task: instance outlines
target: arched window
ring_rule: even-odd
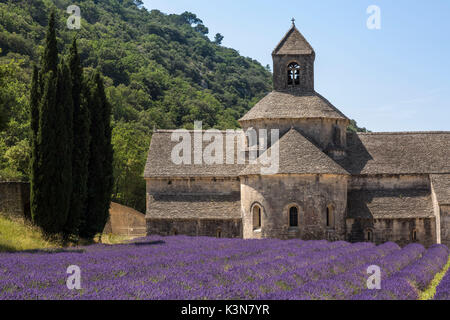
[[[253,230],[256,230],[261,229],[261,207],[258,205],[254,205],[252,210],[253,224]]]
[[[219,238],[223,237],[222,236],[222,232],[221,228],[218,228],[216,233],[216,237]]]
[[[370,242],[374,241],[373,240],[373,233],[372,229],[367,229],[366,232],[366,240]]]
[[[287,68],[287,79],[288,85],[299,85],[300,83],[300,67],[297,62],[293,62],[289,64]]]
[[[291,206],[289,210],[289,227],[298,227],[298,208],[295,206]]]
[[[411,237],[412,241],[417,241],[417,231],[418,230],[414,229],[412,231]]]
[[[326,209],[326,226],[329,228],[334,228],[335,221],[334,216],[334,209],[332,205],[328,205]]]

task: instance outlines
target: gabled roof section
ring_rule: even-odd
[[[450,131],[445,131],[441,132],[396,132],[347,134],[347,158],[339,162],[345,169],[353,174],[450,174]]]
[[[348,175],[348,172],[344,169],[295,129],[293,128],[284,135],[270,148],[266,151],[271,158],[278,147],[279,151],[279,169],[276,174],[331,174]],[[260,160],[264,154],[258,158],[257,164],[250,164],[242,171],[240,175],[260,175],[264,166]]]
[[[197,136],[194,131],[188,131],[191,140],[190,147],[191,160],[190,164],[175,164],[172,160],[172,151],[180,142],[172,139],[172,134],[176,131],[164,130],[159,130],[153,133],[144,173],[144,178],[177,178],[200,177],[238,177],[240,171],[245,168],[245,164],[238,164],[237,158],[238,154],[238,135],[241,135],[238,131],[229,134],[236,135],[234,153],[234,159],[233,164],[227,164],[226,158],[227,152],[225,145],[227,131],[220,131],[224,142],[223,159],[222,164],[205,164],[203,160],[201,164],[195,164],[194,157],[195,150],[194,145],[199,142],[202,146],[202,150],[211,143],[200,139],[216,139],[207,131],[197,131],[197,133],[201,133],[202,135]]]
[[[273,91],[261,100],[238,121],[245,121],[263,119],[289,119],[312,118],[324,118],[348,120],[346,116],[321,95],[315,92],[309,93]]]
[[[295,26],[294,23],[290,29],[279,43],[271,55],[309,55],[314,53],[314,50],[308,42]]]

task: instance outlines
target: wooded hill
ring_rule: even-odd
[[[208,29],[195,14],[189,13],[167,15],[157,10],[147,11],[138,0],[0,0],[0,104],[0,179],[8,180],[28,179],[30,151],[29,134],[29,95],[32,63],[37,63],[42,54],[48,15],[51,8],[56,7],[58,15],[58,40],[61,50],[68,47],[75,35],[78,39],[78,46],[83,67],[89,69],[99,68],[105,77],[107,96],[112,106],[114,158],[114,189],[113,200],[141,211],[145,211],[145,183],[141,177],[153,128],[193,128],[194,120],[202,120],[204,128],[238,128],[237,120],[272,88],[270,71],[255,60],[241,56],[238,51],[221,46],[222,35],[217,34],[212,41],[208,36]],[[81,8],[81,29],[77,31],[70,30],[65,26],[69,15],[65,10],[73,3]]]
[[[8,69],[3,77],[8,84],[5,100],[9,101],[4,112],[8,114],[5,131],[0,135],[0,176],[4,179],[27,179],[29,172],[29,121],[28,112],[31,65],[38,62],[41,55],[49,11],[55,5],[58,9],[58,38],[61,48],[68,46],[76,34],[82,63],[85,68],[99,68],[105,77],[107,96],[113,107],[113,141],[115,154],[114,165],[115,176],[114,199],[141,211],[145,210],[145,190],[142,173],[153,128],[192,128],[195,120],[202,120],[204,128],[237,128],[237,120],[271,89],[271,73],[254,60],[240,56],[238,51],[220,46],[221,35],[212,42],[208,37],[208,28],[193,14],[167,15],[155,10],[148,12],[138,1],[124,0],[78,1],[16,0],[12,1],[0,1],[0,47],[2,51],[0,59],[2,65],[8,64]],[[65,27],[68,15],[65,9],[72,4],[78,5],[81,10],[81,31],[72,31]]]

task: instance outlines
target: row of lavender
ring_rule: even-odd
[[[436,293],[434,297],[435,300],[450,300],[450,269],[448,269],[445,275],[439,284],[436,289]]]
[[[115,246],[96,245],[72,251],[49,254],[0,254],[0,299],[353,299],[378,299],[383,298],[408,299],[417,298],[417,289],[425,287],[448,259],[448,249],[444,246],[435,246],[426,251],[421,245],[413,244],[402,249],[394,243],[388,243],[378,246],[368,243],[351,244],[343,242],[288,240],[253,240],[179,237],[149,237],[132,244]],[[382,271],[383,290],[365,290],[367,276],[367,265],[378,264]],[[70,265],[78,265],[82,272],[82,289],[73,291],[67,289],[65,281],[67,277],[66,268]]]

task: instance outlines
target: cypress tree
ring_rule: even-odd
[[[70,70],[63,60],[58,68],[58,56],[55,25],[55,12],[53,11],[50,16],[45,48],[41,63],[42,67],[38,81],[35,69],[33,77],[31,108],[32,119],[31,130],[34,137],[32,141],[33,146],[32,163],[31,202],[32,220],[48,234],[61,233],[66,225],[69,210],[72,187],[73,112],[72,95],[72,88]],[[36,126],[36,115],[39,119]],[[36,105],[40,107],[36,111]]]
[[[72,187],[72,163],[73,141],[73,112],[72,83],[70,69],[66,62],[62,61],[58,69],[57,88],[57,121],[54,125],[57,136],[55,148],[59,156],[57,162],[60,180],[58,182],[60,185],[58,199],[55,205],[56,214],[59,214],[61,219],[61,225],[58,226],[59,232],[62,232],[67,223],[71,203]]]
[[[39,106],[41,98],[40,93],[39,72],[37,66],[34,66],[32,80],[30,102],[30,142],[31,146],[30,177],[30,207],[32,218],[35,222],[37,209],[36,210],[37,202],[37,193],[39,189],[37,183],[38,165],[39,161],[38,156],[38,142],[37,144],[39,125]]]
[[[36,139],[37,148],[36,152],[37,158],[37,162],[35,166],[35,171],[32,176],[32,201],[31,206],[33,222],[39,226],[47,233],[56,233],[59,231],[54,228],[57,224],[57,220],[52,227],[52,222],[54,214],[52,202],[56,194],[51,195],[56,191],[53,187],[53,181],[51,181],[55,176],[54,172],[55,168],[55,158],[58,156],[53,148],[56,144],[56,136],[53,124],[55,123],[56,111],[56,79],[51,71],[42,75],[43,88],[42,97],[39,107],[39,122],[37,140]]]
[[[78,235],[81,221],[84,217],[85,207],[86,209],[88,171],[90,134],[89,133],[90,128],[89,119],[89,112],[84,91],[83,73],[77,48],[76,38],[74,38],[70,51],[69,64],[71,73],[72,81],[73,117],[73,136],[72,165],[72,185],[73,187],[71,201],[67,223],[65,229],[66,234]]]
[[[90,145],[89,170],[88,183],[88,196],[85,220],[82,229],[82,236],[89,238],[94,237],[96,233],[102,232],[108,218],[113,184],[113,169],[112,165],[113,153],[113,149],[111,143],[111,128],[110,123],[111,111],[111,107],[106,98],[103,81],[98,71],[97,71],[92,78],[89,84],[90,88],[88,98],[88,102],[91,120],[90,131],[91,140]]]
[[[56,84],[58,55],[55,24],[56,25],[55,11],[53,10],[49,16],[49,22],[46,35],[44,54],[41,58],[41,69],[36,76],[36,67],[33,73],[31,104],[31,141],[32,147],[30,197],[30,206],[32,221],[46,232],[51,232],[51,228],[47,227],[51,208],[47,199],[51,191],[47,178],[47,169],[53,170],[47,167],[46,159],[49,146],[53,145],[54,133],[50,132],[55,121],[51,121],[51,117],[55,116],[54,110],[56,105]]]
[[[49,22],[46,35],[46,39],[44,53],[42,59],[42,73],[44,74],[52,70],[54,76],[57,77],[58,58],[58,54],[56,34],[56,14],[55,10],[52,10],[49,17]]]
[[[31,137],[32,146],[35,142],[34,138],[35,139],[38,133],[39,115],[40,90],[39,89],[39,71],[37,66],[35,65],[33,68],[32,82],[31,86],[30,105],[30,116]]]

